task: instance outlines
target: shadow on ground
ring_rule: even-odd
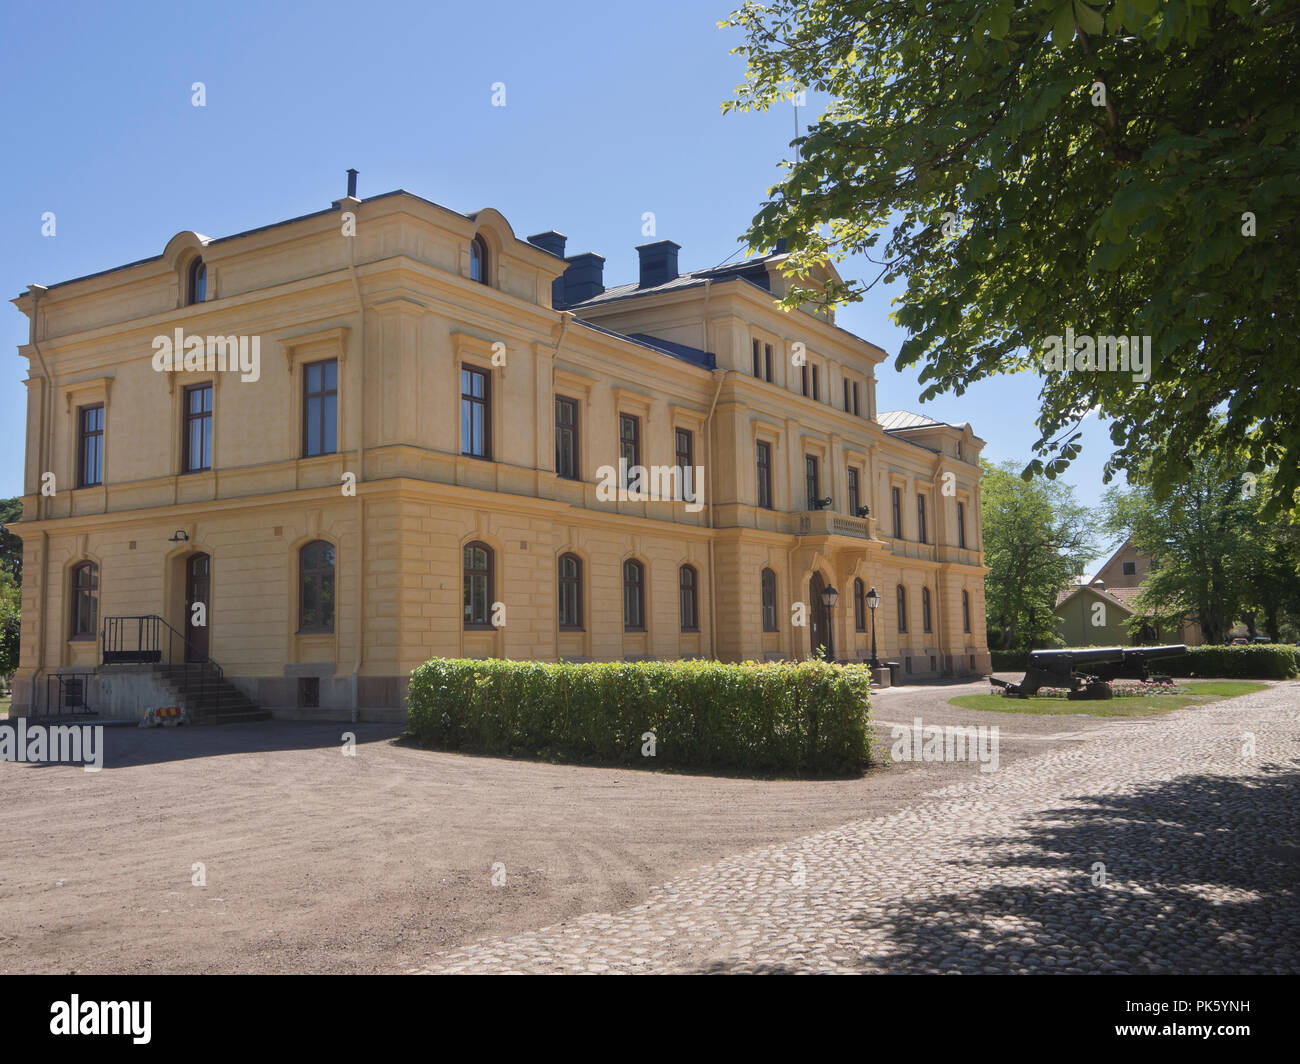
[[[109,770],[134,766],[225,755],[342,747],[344,733],[353,733],[357,745],[395,740],[406,730],[401,725],[271,721],[217,726],[149,728],[106,726],[102,730],[103,770]],[[19,762],[13,767],[32,769],[82,763],[65,759],[57,761]],[[43,720],[33,719],[28,724],[29,729],[37,725],[45,726]],[[9,720],[0,723],[13,728],[17,721]]]
[[[1043,811],[1044,824],[1022,834],[983,838],[958,864],[987,869],[987,887],[901,901],[883,914],[890,948],[860,955],[862,968],[903,974],[1060,972],[1163,973],[1293,973],[1300,969],[1300,844],[1295,813],[1300,776],[1293,766],[1271,765],[1263,778],[1183,777],[1127,795],[1087,795],[1085,807]],[[1072,873],[1062,886],[1047,890],[1001,881],[1022,878],[1013,869],[1060,868]],[[786,968],[719,962],[702,969],[714,973],[742,970],[780,974]],[[859,912],[849,922],[879,932],[882,916]],[[1107,885],[1094,885],[1097,862],[1105,866]]]

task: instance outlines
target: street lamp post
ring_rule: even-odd
[[[880,666],[877,656],[877,651],[875,627],[875,610],[879,607],[880,597],[873,585],[866,597],[866,603],[870,611],[871,619],[871,659],[870,663],[873,677],[878,673]]]
[[[828,585],[821,591],[821,598],[826,610],[827,660],[834,660],[834,646],[832,616],[832,611],[838,599],[838,591],[832,586]]]

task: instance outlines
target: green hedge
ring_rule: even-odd
[[[1012,651],[990,650],[992,672],[1010,672],[1023,671],[1027,668],[1029,651]]]
[[[770,773],[836,775],[858,771],[870,762],[869,670],[862,666],[840,666],[819,662],[726,664],[702,661],[584,664],[520,662],[503,660],[434,659],[413,670],[407,695],[410,731],[419,742],[436,748],[573,761],[656,767],[712,768]],[[642,756],[643,733],[655,733],[655,757]]]
[[[1179,677],[1207,677],[1241,679],[1284,679],[1300,675],[1300,648],[1278,644],[1250,644],[1233,646],[1212,645],[1189,647],[1186,654],[1152,663],[1153,670]]]

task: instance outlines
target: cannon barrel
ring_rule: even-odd
[[[1072,664],[1096,662],[1121,661],[1125,653],[1125,647],[1105,647],[1066,648],[1038,650],[1031,652],[1029,660],[1031,664],[1043,667],[1050,667],[1054,664]]]
[[[1187,649],[1186,645],[1166,645],[1164,646],[1129,648],[1124,655],[1126,660],[1130,659],[1138,661],[1151,660],[1176,656],[1186,653]]]

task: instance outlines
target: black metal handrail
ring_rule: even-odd
[[[158,664],[167,666],[169,670],[182,669],[186,688],[190,687],[190,676],[196,673],[199,699],[203,700],[210,682],[214,687],[223,679],[223,668],[209,656],[199,661],[191,661],[187,653],[197,650],[188,639],[159,615],[133,615],[127,616],[104,617],[101,635],[101,660],[104,665],[123,664]]]
[[[45,715],[58,716],[63,709],[86,714],[94,714],[98,712],[88,704],[87,693],[95,674],[87,672],[80,673],[53,673],[46,676]],[[57,685],[57,696],[51,694]]]

